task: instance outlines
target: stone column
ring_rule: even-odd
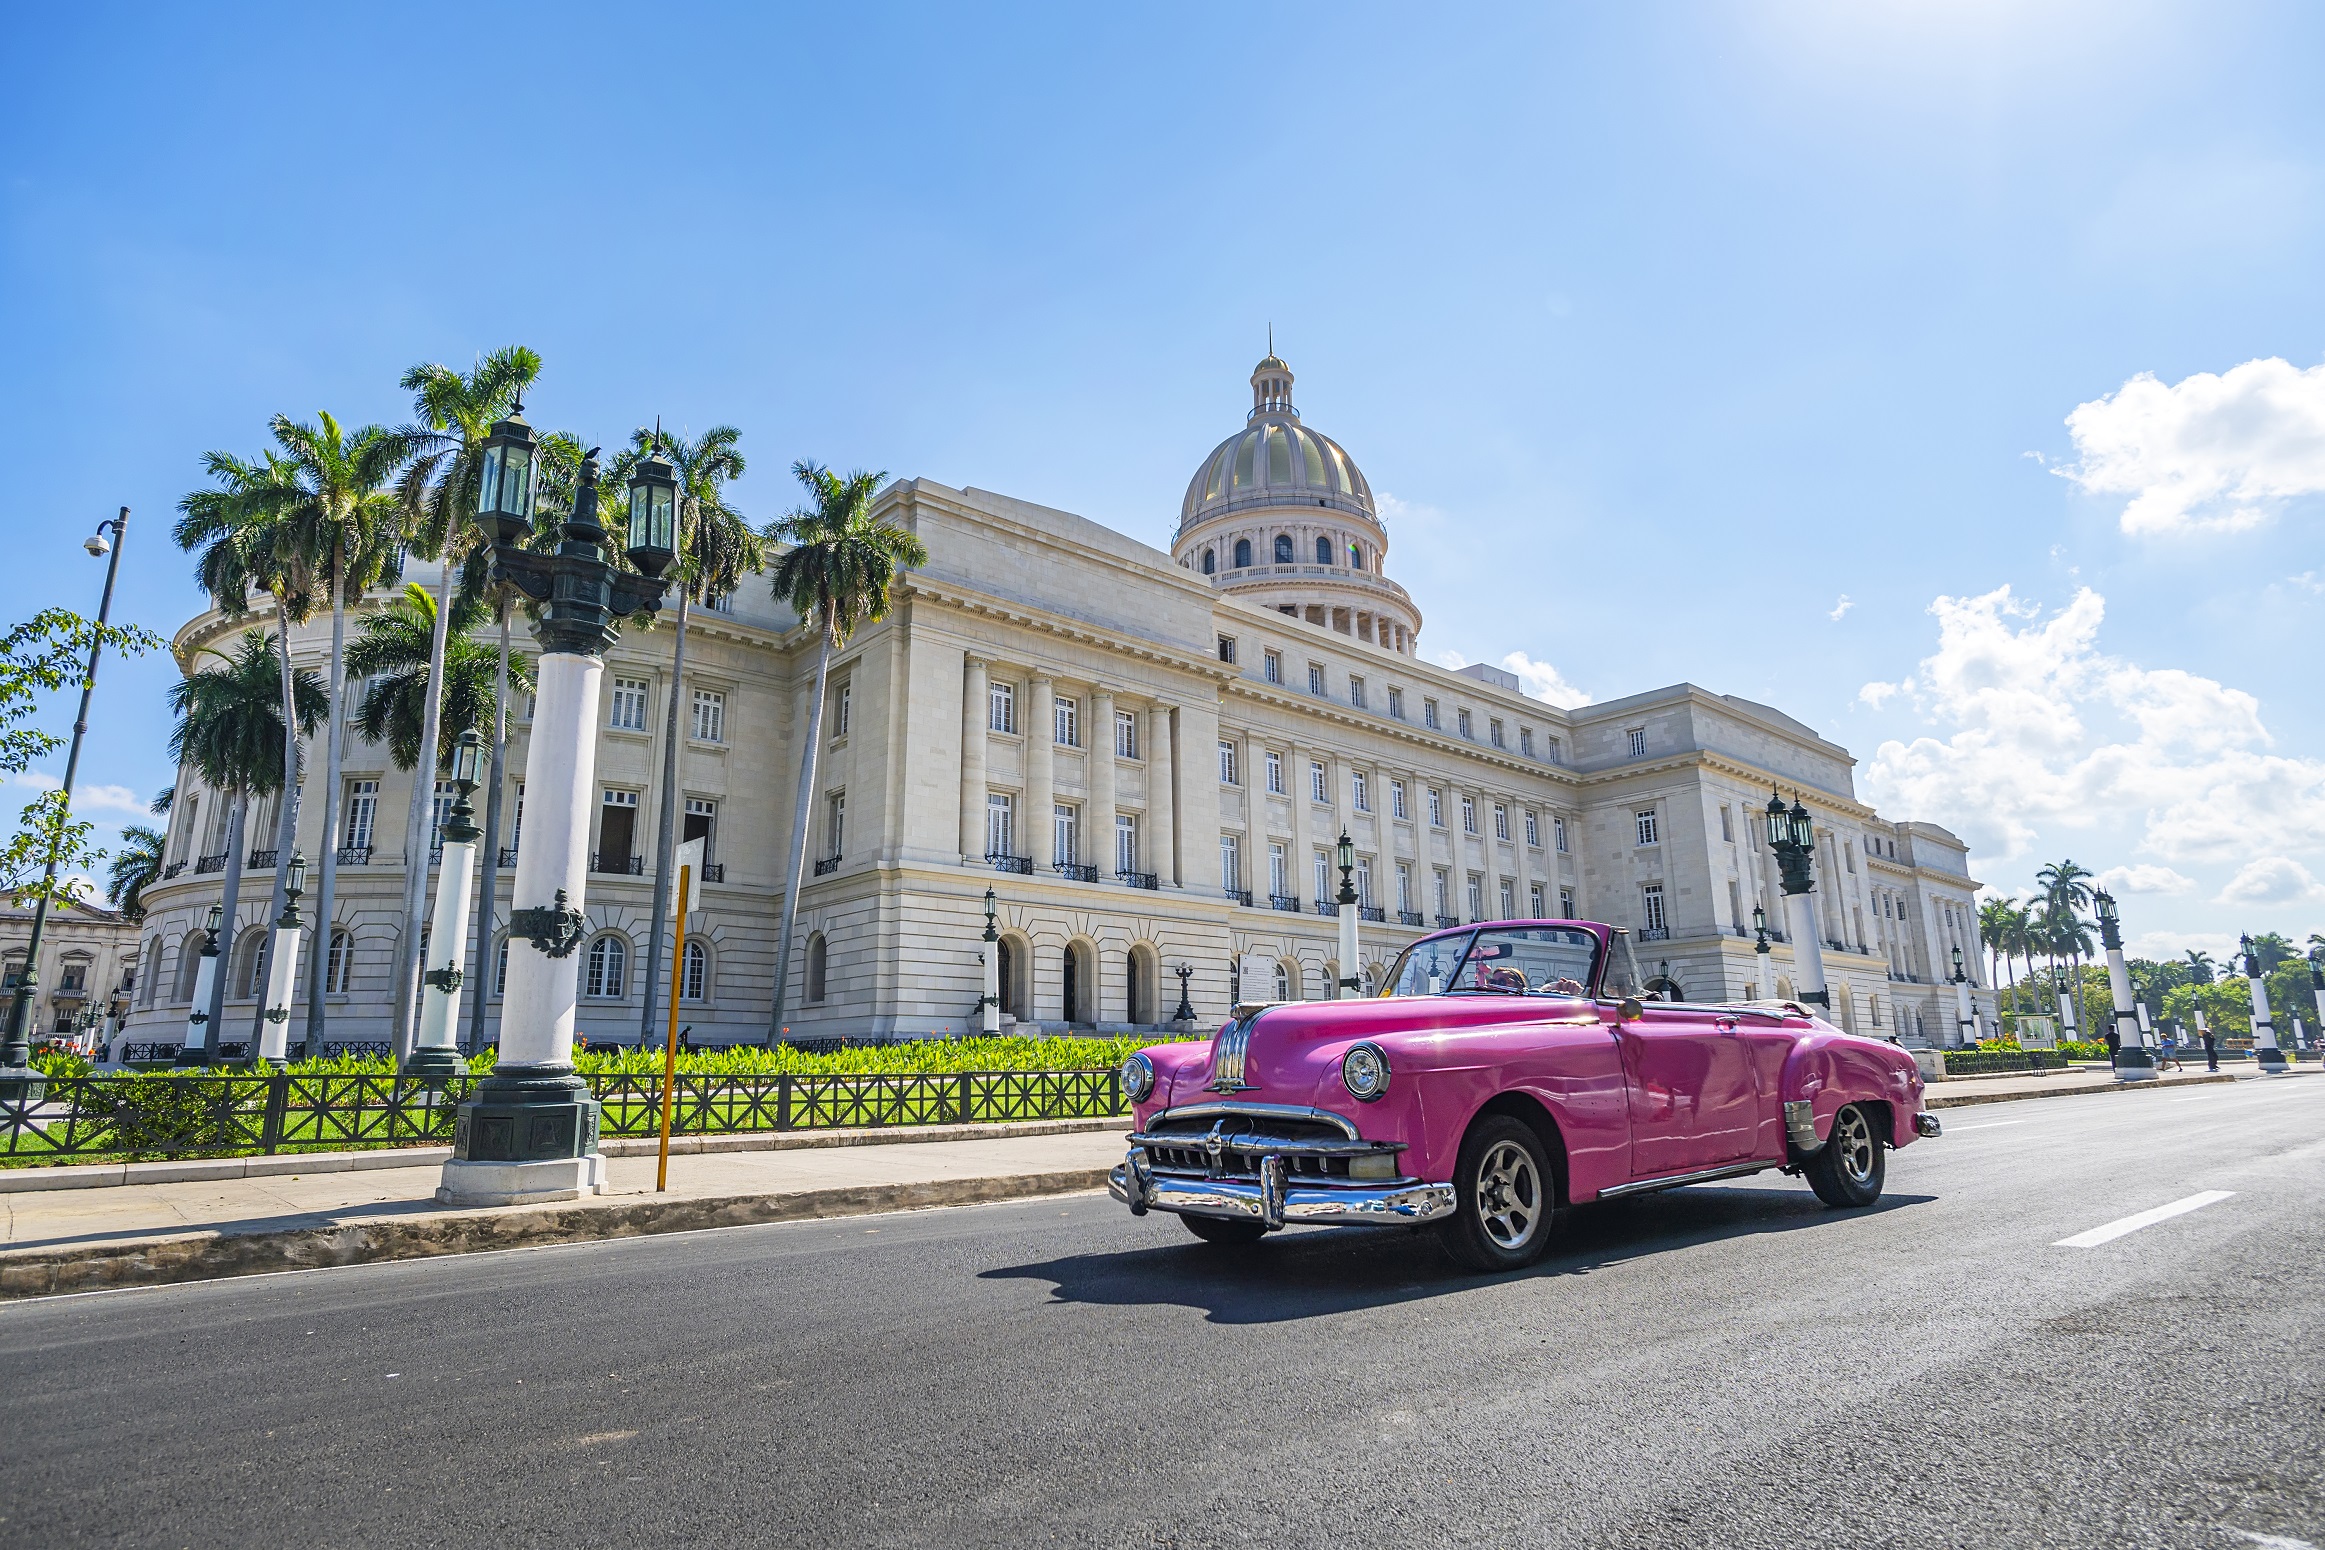
[[[1312,761],[1306,749],[1295,744],[1287,747],[1285,756],[1291,767],[1289,780],[1293,826],[1293,845],[1287,882],[1291,896],[1302,901],[1301,910],[1306,914],[1312,907],[1308,902],[1313,891],[1313,801],[1310,765]]]
[[[1531,851],[1526,843],[1525,823],[1527,810],[1524,802],[1513,802],[1511,812],[1511,820],[1514,852],[1517,860],[1517,873],[1515,889],[1518,912],[1521,916],[1533,916],[1531,893],[1535,878]],[[1549,889],[1545,886],[1544,913],[1549,909]],[[1537,835],[1540,831],[1540,820],[1537,816]]]
[[[1025,821],[1030,831],[1026,836],[1025,850],[1037,872],[1049,872],[1058,859],[1054,847],[1054,679],[1037,673],[1029,677],[1025,730]]]
[[[1493,824],[1493,800],[1490,792],[1481,787],[1474,792],[1482,844],[1483,896],[1482,903],[1484,919],[1500,919],[1500,884],[1502,875],[1499,853],[1499,844]]]
[[[1162,886],[1177,887],[1180,882],[1176,839],[1173,761],[1172,712],[1168,706],[1157,703],[1147,713],[1148,826],[1152,868]]]
[[[1088,796],[1084,818],[1083,847],[1098,867],[1101,877],[1111,876],[1115,867],[1115,709],[1112,691],[1094,686],[1090,699],[1091,731],[1086,761]]]
[[[990,662],[971,652],[966,657],[962,727],[959,847],[964,864],[982,858],[985,850],[984,832],[987,780],[987,730]]]

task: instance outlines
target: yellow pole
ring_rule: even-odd
[[[677,897],[677,918],[673,941],[673,965],[668,987],[669,1014],[660,1122],[657,1193],[667,1190],[667,1172],[674,1092],[676,1043],[679,1024],[679,1005],[683,987],[682,982],[685,925],[691,869],[683,866],[679,870]]]

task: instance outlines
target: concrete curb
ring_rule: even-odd
[[[0,1194],[275,1176],[298,1176],[392,1168],[440,1165],[452,1155],[449,1147],[431,1146],[126,1163],[80,1164],[0,1169]],[[672,1136],[671,1156],[747,1151],[768,1151],[1053,1135],[1129,1128],[1129,1115],[1109,1117],[930,1126],[882,1127]],[[607,1138],[600,1143],[602,1155],[627,1157],[656,1155],[657,1138]]]
[[[55,1249],[0,1253],[0,1301],[298,1270],[769,1223],[1005,1201],[1104,1189],[1106,1167],[1031,1174],[707,1198],[616,1197],[611,1203],[499,1208],[248,1234],[206,1232]]]
[[[1924,1109],[1933,1110],[2037,1099],[2128,1092],[2149,1092],[2198,1085],[2211,1085],[2239,1081],[2238,1077],[2226,1073],[2167,1081],[2126,1083],[2112,1082],[2103,1086],[2087,1086],[2051,1091],[2011,1091],[1973,1095],[1963,1094],[1948,1096],[1925,1090]]]

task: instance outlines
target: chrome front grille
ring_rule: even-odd
[[[1258,1180],[1264,1158],[1279,1158],[1289,1179],[1311,1183],[1347,1184],[1355,1181],[1351,1166],[1358,1158],[1402,1153],[1404,1143],[1361,1140],[1347,1119],[1321,1111],[1287,1106],[1205,1104],[1157,1114],[1147,1130],[1133,1133],[1129,1141],[1142,1148],[1155,1172],[1213,1179]]]
[[[1350,1158],[1343,1156],[1311,1156],[1264,1147],[1258,1150],[1222,1147],[1218,1175],[1210,1174],[1210,1155],[1205,1148],[1148,1144],[1146,1149],[1150,1162],[1158,1172],[1252,1180],[1258,1178],[1262,1156],[1282,1155],[1292,1179],[1346,1183],[1350,1176]]]
[[[1228,1021],[1215,1036],[1212,1063],[1212,1077],[1207,1090],[1215,1092],[1234,1092],[1246,1090],[1249,1085],[1245,1079],[1246,1060],[1251,1027],[1256,1018]]]

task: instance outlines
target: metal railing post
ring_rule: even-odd
[[[971,1072],[964,1071],[958,1074],[958,1114],[957,1123],[964,1124],[971,1123],[971,1108],[973,1096],[973,1076]]]
[[[778,1075],[776,1119],[776,1130],[781,1131],[792,1130],[792,1077],[789,1072]]]
[[[287,1072],[275,1072],[267,1078],[268,1092],[262,1127],[261,1143],[264,1153],[274,1155],[280,1147],[291,1078]]]

